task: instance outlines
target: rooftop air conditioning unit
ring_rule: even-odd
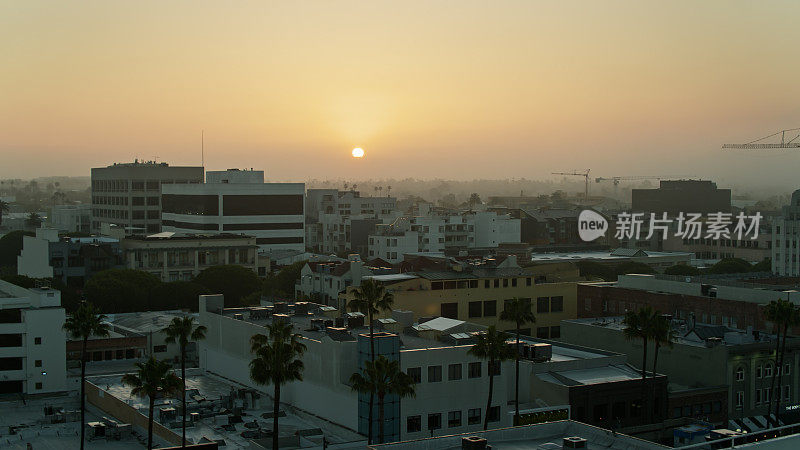
[[[572,436],[574,437],[567,437],[563,438],[562,444],[562,448],[567,449],[587,448],[588,441],[584,438],[578,437]]]

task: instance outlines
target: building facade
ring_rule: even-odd
[[[780,217],[776,218],[773,223],[771,261],[772,261],[772,272],[784,276],[800,276],[800,248],[799,248],[800,238],[797,233],[800,233],[800,190],[795,190],[791,197],[791,203],[782,207],[782,212]]]
[[[57,205],[53,207],[49,216],[49,226],[65,233],[90,233],[91,229],[92,208],[92,204],[79,204],[77,205]]]
[[[706,180],[661,180],[659,189],[632,189],[632,211],[641,212],[668,213],[669,217],[676,217],[680,212],[689,213],[709,213],[722,212],[727,213],[731,212],[731,189],[718,189],[716,183]]]

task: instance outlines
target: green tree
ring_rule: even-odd
[[[519,372],[520,350],[520,330],[523,325],[530,323],[535,323],[536,320],[531,308],[531,299],[526,299],[514,298],[506,302],[500,317],[501,320],[515,323],[516,327],[516,342],[515,363],[515,405],[514,426],[519,425],[520,420],[519,411]]]
[[[354,311],[358,311],[367,316],[369,323],[370,355],[370,361],[375,362],[374,335],[374,316],[380,313],[391,309],[393,302],[393,295],[385,290],[385,286],[371,279],[362,280],[360,287],[354,291],[354,298],[349,302],[348,307]],[[373,411],[374,395],[370,395],[368,426],[368,443],[372,445],[373,433]]]
[[[2,225],[3,213],[8,212],[9,212],[10,208],[8,203],[2,200],[0,200],[0,228]]]
[[[275,274],[269,274],[264,281],[264,287],[263,291],[265,295],[271,298],[279,297],[286,298],[294,298],[295,290],[295,286],[300,277],[301,271],[308,261],[306,260],[296,262],[284,267]]]
[[[741,273],[751,272],[753,266],[748,262],[739,258],[726,258],[721,260],[706,270],[707,273],[714,274]]]
[[[148,428],[148,450],[153,449],[153,421],[154,405],[156,398],[176,395],[180,389],[185,389],[182,380],[175,375],[171,370],[169,363],[156,360],[152,355],[145,363],[138,362],[134,365],[137,367],[137,373],[133,373],[125,374],[122,378],[122,383],[131,387],[131,395],[141,398],[147,397],[149,401]]]
[[[480,359],[488,360],[489,389],[485,416],[483,426],[484,430],[488,430],[488,422],[492,403],[494,380],[494,376],[500,372],[501,362],[513,358],[513,352],[506,343],[507,337],[507,333],[499,332],[493,324],[485,332],[478,335],[476,344],[467,353]]]
[[[25,225],[30,228],[35,229],[40,227],[43,222],[43,218],[39,214],[35,212],[30,212],[25,221]]]
[[[154,310],[183,309],[188,309],[192,311],[197,311],[198,307],[198,296],[211,293],[206,287],[198,283],[191,281],[173,281],[156,285],[152,293],[152,298],[149,309]]]
[[[624,332],[626,339],[631,340],[641,340],[643,345],[643,356],[641,373],[642,375],[642,401],[644,404],[645,398],[646,374],[647,358],[648,342],[653,332],[653,318],[656,314],[649,305],[636,311],[628,311],[624,317],[623,324],[625,325]],[[646,412],[646,405],[644,405],[645,409]]]
[[[256,334],[251,337],[251,352],[255,354],[255,358],[249,363],[250,377],[256,384],[263,385],[272,384],[274,389],[273,400],[273,450],[278,450],[279,424],[278,420],[281,390],[281,386],[294,381],[302,381],[302,374],[304,367],[301,358],[306,349],[305,345],[300,342],[300,335],[292,332],[292,325],[276,320],[267,327],[268,335]]]
[[[204,338],[207,330],[205,326],[195,324],[193,316],[185,316],[183,317],[175,317],[166,328],[161,331],[166,334],[165,343],[178,343],[180,351],[181,375],[182,384],[186,385],[186,361],[187,347],[190,340],[196,343]],[[186,389],[182,389],[181,395],[182,409],[182,448],[186,447]]]
[[[384,402],[386,395],[396,395],[401,398],[415,396],[415,383],[409,375],[401,371],[399,361],[389,361],[385,356],[381,355],[374,361],[366,361],[363,373],[354,373],[350,378],[351,389],[357,392],[377,397],[378,401],[379,443],[384,443],[384,423],[385,419],[384,410]]]
[[[80,449],[84,449],[85,435],[84,429],[85,425],[85,383],[87,356],[87,347],[88,339],[92,336],[105,337],[109,335],[109,328],[108,324],[104,322],[105,316],[97,311],[91,303],[83,302],[75,312],[65,320],[63,328],[69,335],[74,340],[80,339],[82,341],[81,354],[81,429]]]
[[[15,230],[0,237],[0,267],[12,267],[14,268],[13,272],[16,274],[17,258],[20,254],[23,247],[23,236],[33,236],[34,234],[27,231]]]
[[[151,304],[153,291],[161,284],[160,278],[147,272],[130,269],[110,269],[98,273],[92,276],[87,282],[84,289],[86,298],[105,313],[113,313],[137,311],[151,309]]]
[[[665,269],[664,274],[668,275],[683,276],[696,276],[700,274],[700,270],[695,267],[684,264],[676,264]]]
[[[220,265],[207,268],[200,272],[194,281],[204,286],[211,294],[223,294],[227,305],[230,300],[232,306],[240,306],[240,302],[242,298],[252,293],[261,289],[261,281],[258,277],[255,272],[243,266],[237,265]]]
[[[764,258],[763,260],[756,264],[752,266],[751,270],[754,272],[771,272],[772,270],[771,258]]]

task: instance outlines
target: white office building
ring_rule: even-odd
[[[51,213],[49,217],[50,221],[50,226],[62,232],[71,233],[79,232],[80,233],[89,233],[91,228],[92,204],[78,204],[76,205],[57,205],[52,208]]]
[[[772,242],[772,272],[784,276],[800,276],[800,236],[797,234],[800,233],[800,190],[795,190],[792,195],[790,204],[782,207],[782,215],[774,219],[773,223]]]
[[[66,390],[66,335],[62,327],[65,321],[65,312],[61,305],[61,291],[50,289],[26,289],[4,281],[0,280],[0,394],[38,394],[60,392]]]
[[[263,183],[263,172],[234,170],[221,173],[209,172],[209,180],[218,181],[202,184],[162,185],[162,226],[164,231],[201,234],[216,233],[237,233],[255,237],[257,245],[264,251],[279,250],[305,250],[304,205],[304,183]]]

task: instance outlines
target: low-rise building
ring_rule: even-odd
[[[590,261],[609,266],[617,266],[621,264],[632,262],[646,264],[658,272],[663,272],[666,268],[676,265],[689,265],[694,255],[688,252],[660,252],[631,248],[618,248],[610,251],[587,251],[532,253],[531,262],[537,264],[542,264],[556,262],[573,262]]]
[[[77,204],[75,205],[54,205],[49,216],[49,225],[53,228],[66,233],[89,233],[91,230],[92,204]]]
[[[364,263],[356,258],[345,261],[308,261],[301,270],[300,277],[296,285],[295,292],[297,298],[311,298],[316,302],[328,305],[337,304],[339,295],[348,287],[352,286],[356,287],[360,286],[362,278],[373,273],[365,267]]]
[[[0,394],[39,394],[66,391],[66,336],[63,326],[65,322],[65,312],[61,304],[61,291],[46,288],[26,289],[4,281],[0,280]]]

